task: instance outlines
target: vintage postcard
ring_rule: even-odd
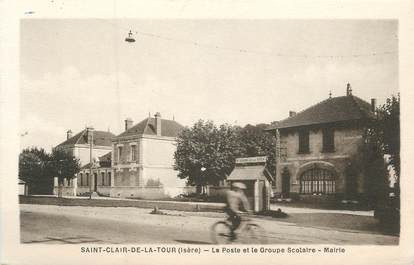
[[[411,264],[414,260],[412,229],[412,180],[410,176],[410,125],[413,97],[410,87],[412,59],[412,2],[358,1],[347,3],[336,1],[305,2],[267,1],[259,3],[240,1],[217,2],[189,1],[101,1],[71,2],[53,0],[47,1],[14,3],[6,8],[0,25],[2,45],[1,92],[2,264],[207,264],[219,263],[254,264],[322,262],[336,264]]]

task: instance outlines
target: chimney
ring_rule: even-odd
[[[289,117],[292,117],[296,115],[296,111],[289,111]]]
[[[72,137],[72,132],[70,129],[66,132],[67,134],[67,139],[73,138]]]
[[[348,96],[352,96],[352,89],[350,83],[347,83],[347,87],[346,94]]]
[[[371,100],[371,111],[374,112],[376,111],[376,100],[377,99],[373,98]]]
[[[127,118],[125,121],[125,131],[131,128],[133,124],[133,120],[131,118]]]
[[[157,136],[161,136],[161,115],[158,111],[155,115],[155,124],[156,134]]]

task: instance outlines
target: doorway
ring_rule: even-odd
[[[285,167],[282,172],[282,194],[283,198],[288,198],[290,195],[290,175],[288,169]]]
[[[98,177],[97,173],[94,173],[94,191],[97,192],[97,187]]]

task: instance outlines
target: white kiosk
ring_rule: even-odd
[[[264,156],[257,157],[237,158],[235,168],[227,179],[230,183],[230,185],[235,182],[241,182],[245,184],[247,188],[245,192],[248,199],[251,207],[255,211],[253,212],[258,212],[271,209],[270,208],[271,182],[273,181],[272,176],[266,168],[266,157]]]

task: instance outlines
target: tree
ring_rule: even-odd
[[[398,196],[399,186],[400,164],[400,123],[399,96],[393,96],[387,100],[385,105],[379,106],[376,110],[375,118],[371,120],[366,131],[364,139],[364,144],[356,155],[351,159],[346,171],[351,173],[358,172],[362,173],[365,177],[365,189],[369,201],[373,206],[382,204],[389,199],[389,187],[390,183],[389,176],[384,159],[385,156],[390,156],[389,163],[396,172],[396,190]]]
[[[225,179],[233,170],[235,158],[238,153],[238,142],[235,127],[225,124],[216,127],[212,121],[205,122],[200,120],[192,126],[194,127],[184,129],[179,135],[177,139],[177,149],[174,155],[175,161],[174,168],[179,171],[178,176],[183,179],[187,179],[187,183],[191,185],[196,185],[198,193],[205,193],[205,189],[206,185],[217,185],[219,181]]]
[[[398,95],[387,99],[385,104],[376,109],[376,117],[372,122],[367,134],[368,143],[375,147],[376,151],[382,158],[382,164],[371,163],[370,165],[373,170],[384,165],[384,158],[389,157],[388,164],[393,168],[395,173],[394,194],[396,196],[390,197],[389,190],[390,177],[386,169],[386,176],[384,192],[381,191],[383,190],[373,191],[378,193],[374,215],[379,220],[382,227],[387,230],[393,233],[399,233],[400,227],[400,142],[400,96]],[[381,180],[377,179],[378,183],[372,183],[376,185],[381,185]]]
[[[48,166],[48,161],[50,160],[50,156],[43,148],[32,147],[23,150],[19,156],[19,171],[18,175],[20,179],[24,180],[28,185],[29,189],[29,194],[51,194],[53,191],[53,176],[52,176]]]
[[[244,127],[238,130],[238,138],[240,151],[238,152],[244,157],[263,156],[267,156],[267,161],[266,165],[268,170],[275,176],[275,141],[274,137],[270,134],[263,131],[270,125],[264,124],[258,124],[255,126],[249,124]]]
[[[79,172],[80,168],[80,164],[78,159],[73,156],[69,153],[55,148],[52,152],[50,161],[49,162],[49,169],[52,175],[58,178],[58,197],[62,197],[62,189],[65,178],[68,181],[76,176],[74,175]]]
[[[376,117],[372,122],[368,131],[368,138],[371,144],[375,145],[382,157],[389,156],[389,162],[396,174],[395,186],[398,193],[399,192],[400,162],[400,96],[398,95],[387,99],[385,104],[377,108],[377,113]]]
[[[345,174],[347,178],[347,182],[350,181],[350,177],[354,178],[358,175],[364,176],[364,186],[366,198],[368,205],[372,207],[375,207],[385,199],[387,193],[389,184],[388,175],[385,164],[383,154],[375,143],[374,144],[367,134],[364,138],[364,144],[360,146],[357,153],[350,159],[348,164],[345,169]],[[349,186],[347,190],[348,199],[354,199],[355,194],[349,194]]]

